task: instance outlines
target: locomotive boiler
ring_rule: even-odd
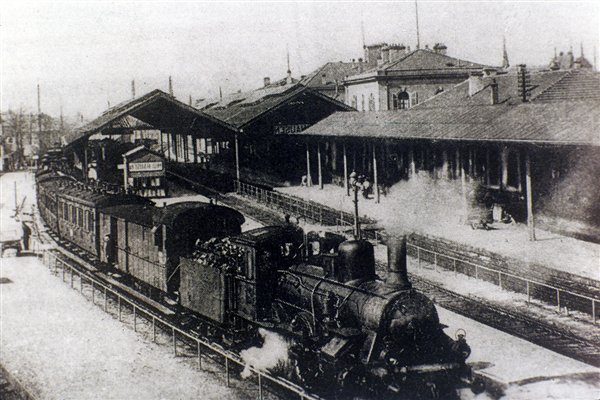
[[[387,240],[389,261],[385,281],[377,277],[373,246],[366,240],[346,240],[340,235],[309,233],[305,235],[298,226],[289,225],[261,228],[222,241],[205,244],[192,259],[184,260],[180,267],[182,276],[182,305],[223,326],[247,336],[255,327],[264,327],[280,333],[290,341],[288,377],[303,385],[325,393],[334,392],[336,396],[366,391],[378,397],[413,398],[451,398],[458,383],[470,379],[470,370],[465,361],[471,352],[463,336],[454,340],[445,334],[432,301],[411,287],[406,270],[406,239],[391,237]]]

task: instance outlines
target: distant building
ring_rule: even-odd
[[[446,45],[439,43],[435,44],[431,49],[427,46],[423,49],[412,50],[403,44],[390,44],[383,43],[365,46],[365,64],[368,69],[363,73],[350,76],[344,80],[346,94],[345,99],[346,103],[359,111],[377,111],[407,109],[465,80],[474,72],[478,73],[484,68],[493,68],[488,66],[448,56]]]
[[[312,73],[305,76],[300,80],[300,83],[310,88],[339,101],[345,102],[345,97],[344,80],[348,77],[364,72],[368,67],[361,57],[357,62],[353,61],[349,62],[329,62],[325,64]]]
[[[582,69],[587,69],[589,70],[594,69],[592,63],[584,57],[583,47],[581,47],[580,57],[576,58],[574,56],[572,49],[566,53],[560,52],[557,56],[556,51],[554,56],[549,64],[549,68],[552,70],[559,70]]]

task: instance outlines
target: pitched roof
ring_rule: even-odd
[[[413,51],[396,61],[385,64],[379,68],[386,71],[401,71],[424,70],[438,70],[475,69],[479,70],[487,66],[481,64],[463,60],[439,53],[426,49],[418,49]]]
[[[303,85],[295,83],[278,86],[267,86],[253,91],[235,94],[229,97],[225,97],[217,103],[208,103],[200,110],[234,127],[240,129],[244,127],[266,113],[276,109],[283,104],[295,97],[305,93],[309,93],[315,96],[323,98],[330,102],[334,102],[344,109],[351,110],[349,106],[328,97]]]
[[[514,106],[503,104],[482,106],[472,105],[468,106],[432,108],[418,107],[403,111],[388,111],[361,113],[336,113],[301,132],[296,134],[303,135],[407,139],[518,142],[528,142],[566,144],[600,145],[600,136],[595,121],[600,120],[600,101],[591,100],[556,103],[524,103]]]
[[[158,129],[166,127],[172,128],[179,127],[185,129],[191,129],[198,126],[200,122],[215,124],[226,130],[232,130],[231,126],[197,109],[179,101],[163,91],[156,89],[140,97],[123,102],[109,109],[97,118],[77,130],[77,137],[70,144],[80,139],[109,128],[134,128],[139,127],[139,121],[146,127],[150,126]]]
[[[341,83],[346,77],[357,74],[362,72],[361,66],[362,68],[366,64],[362,62],[343,62],[328,62],[316,70],[304,77],[300,82],[307,87],[316,88],[327,86],[335,85],[336,81]]]
[[[472,71],[478,71],[489,66],[456,58],[426,49],[417,49],[406,54],[397,60],[380,65],[361,74],[357,74],[348,78],[346,82],[377,76],[420,76],[436,74],[466,74]]]
[[[600,145],[600,134],[597,122],[600,118],[600,86],[598,82],[600,74],[577,70],[531,74],[530,95],[531,102],[524,103],[519,100],[516,74],[507,74],[483,79],[482,90],[469,97],[469,81],[464,82],[408,110],[359,113],[336,113],[298,134],[326,136],[440,140],[503,141],[566,144]],[[491,105],[489,84],[496,79],[499,91],[499,104]]]
[[[516,104],[521,102],[518,86],[518,78],[515,70],[510,73],[478,78],[476,76],[470,79],[481,79],[481,90],[469,97],[469,79],[458,84],[451,89],[440,93],[418,104],[417,107],[426,107],[430,108],[441,107],[452,107],[458,105],[486,105],[490,104],[490,85],[495,82],[498,84],[498,103]],[[528,86],[531,100],[535,99],[570,73],[566,71],[551,71],[553,72],[536,73],[532,72],[530,75],[530,82]]]

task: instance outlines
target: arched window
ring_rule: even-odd
[[[410,102],[410,98],[408,93],[404,91],[403,91],[399,93],[398,94],[398,109],[405,109],[409,108]]]
[[[353,108],[357,109],[357,97],[355,94],[352,98],[351,105]]]
[[[362,94],[361,105],[361,111],[365,111],[366,110],[365,105],[365,96],[366,95]]]

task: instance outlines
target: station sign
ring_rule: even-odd
[[[129,171],[132,172],[145,172],[158,171],[162,171],[163,167],[163,163],[159,161],[157,162],[142,162],[130,163],[129,166]]]
[[[274,135],[288,134],[300,132],[309,127],[311,125],[309,124],[293,124],[289,125],[278,125],[274,126]]]

